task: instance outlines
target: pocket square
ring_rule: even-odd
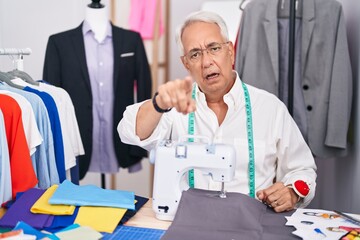
[[[134,55],[134,52],[129,52],[127,53],[123,53],[119,56],[122,57],[129,57]]]

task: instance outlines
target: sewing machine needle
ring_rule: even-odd
[[[226,198],[226,193],[224,187],[224,182],[222,182],[221,190],[219,196],[221,198]]]

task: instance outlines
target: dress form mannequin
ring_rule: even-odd
[[[88,172],[109,173],[118,172],[119,168],[108,165],[114,163],[112,156],[103,157],[97,155],[99,146],[111,153],[121,168],[131,168],[147,156],[147,151],[136,146],[123,144],[117,133],[116,127],[121,118],[126,106],[134,103],[133,85],[137,84],[136,100],[141,101],[151,98],[151,74],[143,42],[139,33],[112,25],[110,19],[110,4],[105,1],[100,1],[104,4],[99,4],[99,0],[88,1],[83,7],[83,22],[78,27],[54,34],[49,37],[45,58],[43,74],[43,79],[57,86],[64,88],[70,95],[77,113],[77,119],[85,152],[84,155],[79,156],[79,180],[83,179]],[[99,140],[97,133],[100,128],[95,125],[99,117],[94,117],[95,108],[108,111],[100,116],[106,120],[113,122],[103,126],[112,126],[110,133],[103,131],[105,140],[100,143],[107,143],[102,145],[97,143],[94,145],[94,136]],[[102,104],[92,92],[96,89],[109,89],[104,97],[107,101],[104,107],[92,107],[96,104]],[[95,37],[95,33],[100,33],[95,29],[102,24],[105,35],[100,43]],[[110,76],[97,76],[100,70]],[[105,187],[105,178],[101,185]],[[109,65],[113,65],[112,69],[108,69]],[[115,154],[109,149],[114,148]],[[86,32],[89,28],[94,31]],[[98,79],[100,84],[95,84]],[[92,5],[100,5],[96,8]],[[112,100],[110,94],[114,95]],[[74,176],[77,170],[74,169]],[[89,168],[95,166],[93,170]],[[106,166],[102,167],[103,162]]]
[[[95,39],[99,42],[101,42],[104,40],[109,20],[109,13],[108,9],[105,5],[98,3],[101,1],[93,1],[92,3],[87,6],[85,14],[85,21],[87,21],[95,35]]]

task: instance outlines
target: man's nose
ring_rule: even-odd
[[[213,57],[209,52],[207,49],[204,49],[202,52],[202,56],[201,60],[204,66],[211,65],[213,62]]]

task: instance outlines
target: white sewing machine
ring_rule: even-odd
[[[197,142],[185,142],[180,139],[178,143],[170,140],[164,140],[154,149],[150,153],[149,161],[155,165],[153,192],[153,209],[158,219],[171,221],[174,217],[181,197],[182,191],[180,184],[183,175],[191,169],[198,169],[210,174],[214,181],[224,182],[228,182],[233,179],[235,172],[236,154],[233,145],[217,144],[213,144]],[[219,197],[226,197],[224,187],[222,183],[222,190],[219,189]],[[204,137],[184,136],[185,137],[208,139]]]

